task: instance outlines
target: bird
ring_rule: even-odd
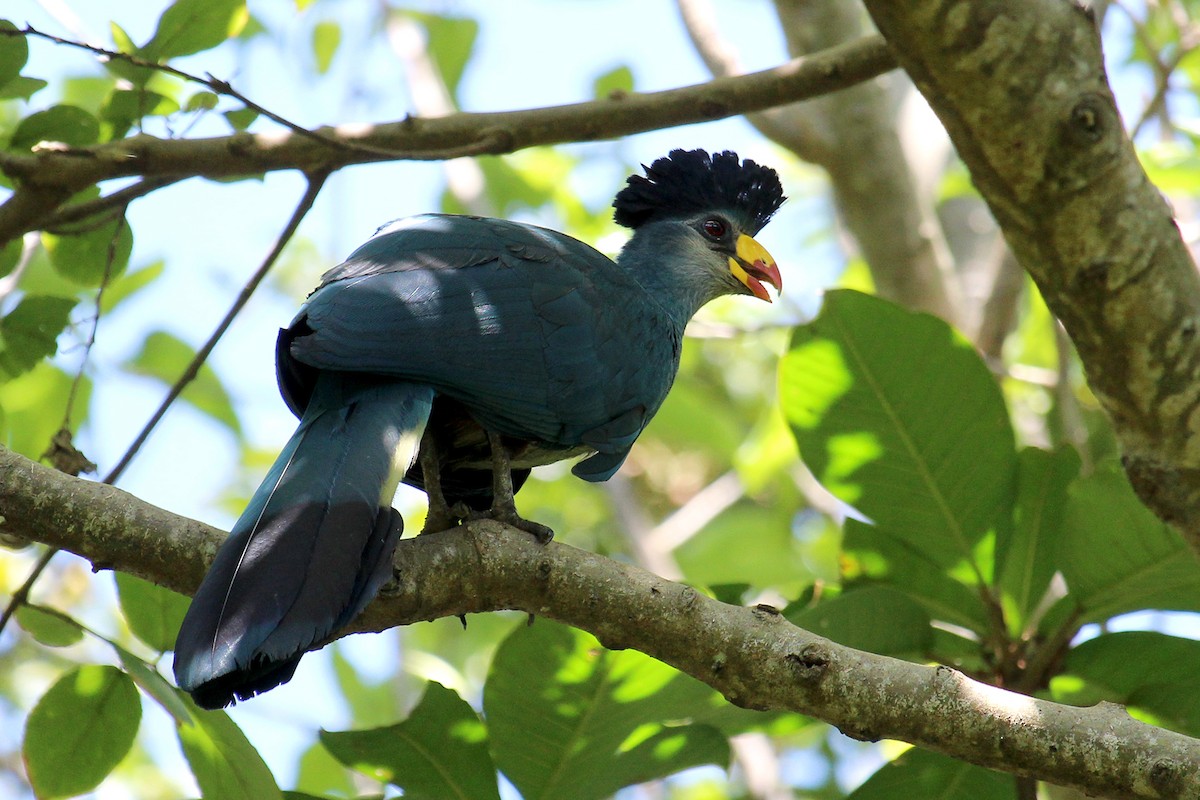
[[[782,292],[781,271],[767,250],[754,238],[786,200],[776,171],[733,153],[676,149],[630,176],[613,201],[615,222],[632,232],[615,261],[564,233],[503,219],[429,213],[390,222],[324,276],[275,344],[280,395],[300,422],[217,553],[184,618],[174,649],[175,682],[202,708],[222,708],[290,681],[302,655],[347,625],[393,575],[392,555],[405,524],[391,504],[400,481],[426,491],[430,501],[424,532],[441,530],[478,517],[494,518],[548,541],[553,531],[516,513],[514,497],[533,467],[577,457],[572,473],[591,483],[610,479],[665,399],[677,372],[685,326],[699,308],[721,295],[747,295],[771,302],[768,286]]]

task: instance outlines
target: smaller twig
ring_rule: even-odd
[[[308,186],[287,224],[260,266],[247,282],[224,317],[205,343],[197,352],[180,377],[172,386],[168,393],[121,458],[104,479],[104,483],[114,483],[124,471],[169,408],[196,376],[210,354],[277,260],[311,207],[329,175],[328,170],[308,175]]]
[[[989,267],[992,279],[992,284],[983,305],[978,327],[974,338],[976,346],[986,360],[1000,362],[1004,343],[1015,324],[1017,307],[1025,285],[1025,274],[1001,234],[997,230]]]
[[[321,142],[335,148],[377,156],[391,156],[395,154],[384,149],[371,147],[329,137],[293,122],[257,103],[235,88],[229,81],[215,77],[210,73],[200,76],[180,69],[169,64],[148,60],[135,55],[61,37],[38,30],[27,24],[23,29],[0,29],[0,35],[12,37],[18,36],[40,38],[59,45],[85,50],[103,58],[122,61],[133,66],[159,71],[208,88],[216,94],[234,99],[257,114],[273,121],[298,135]]]
[[[27,600],[34,585],[56,554],[61,550],[57,547],[49,547],[40,557],[22,585],[16,590],[0,615],[0,631],[4,630],[7,624],[16,612]]]
[[[119,207],[127,207],[132,201],[179,181],[177,177],[155,177],[141,180],[129,186],[93,200],[68,206],[45,221],[42,227],[47,230],[56,230],[68,224],[93,217]]]

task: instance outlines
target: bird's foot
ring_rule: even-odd
[[[452,509],[443,504],[438,508],[431,504],[422,527],[421,534],[431,533],[449,530],[461,524],[464,519],[463,515],[457,513],[456,509]]]
[[[542,545],[549,543],[554,538],[554,532],[550,527],[523,518],[514,510],[494,507],[487,511],[475,512],[470,515],[470,519],[490,519],[516,528],[532,535]]]

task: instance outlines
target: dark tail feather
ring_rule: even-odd
[[[348,385],[346,376],[329,375],[321,378],[298,428],[221,547],[186,616],[176,644],[174,670],[177,683],[204,708],[219,708],[289,681],[303,652],[352,620],[390,577],[391,556],[404,524],[390,504],[396,484],[414,457],[432,400],[432,390],[410,384]]]

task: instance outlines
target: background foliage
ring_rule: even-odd
[[[429,209],[503,215],[553,226],[613,251],[619,241],[607,204],[625,174],[672,145],[730,146],[781,169],[792,202],[763,236],[785,268],[789,294],[770,314],[736,301],[711,307],[693,327],[677,387],[621,474],[607,487],[588,486],[550,467],[521,492],[522,511],[576,545],[641,563],[733,603],[776,603],[792,622],[853,647],[923,662],[950,664],[981,680],[1070,703],[1119,702],[1149,722],[1200,737],[1194,660],[1200,572],[1184,542],[1138,503],[1115,462],[1115,443],[1066,343],[1031,285],[1006,293],[998,234],[953,158],[934,164],[925,197],[945,232],[957,326],[871,294],[880,265],[863,260],[862,230],[842,230],[825,174],[735,122],[616,143],[531,150],[500,158],[359,168],[328,187],[334,199],[292,239],[264,285],[122,477],[122,485],[175,511],[227,523],[241,506],[292,424],[271,392],[271,335],[327,267],[386,218]],[[637,652],[606,652],[588,633],[508,615],[441,621],[332,645],[287,687],[227,713],[199,711],[163,678],[186,599],[129,576],[91,575],[81,561],[58,556],[0,637],[0,794],[47,797],[338,797],[603,798],[615,793],[686,800],[718,797],[1029,798],[1030,784],[896,744],[860,745],[805,717],[736,710],[709,688]],[[55,33],[134,56],[100,61],[73,46],[25,37],[0,37],[0,142],[13,153],[58,141],[81,146],[140,134],[179,137],[276,127],[264,108],[306,124],[454,111],[474,71],[505,68],[483,44],[489,25],[515,36],[510,21],[472,6],[376,6],[366,15],[334,0],[247,5],[239,0],[176,0],[152,19],[118,18],[95,39],[60,15]],[[69,432],[103,478],[121,477],[124,451],[167,389],[178,381],[285,221],[298,182],[281,175],[181,187],[7,243],[0,252],[0,427],[6,447],[75,471],[88,469],[62,432]],[[1175,203],[1186,231],[1194,227],[1196,31],[1193,2],[1106,7],[1109,56],[1148,170]],[[577,79],[598,96],[702,79],[610,45],[615,61]],[[42,553],[10,541],[0,560],[4,596],[18,595]],[[217,82],[145,66],[164,63],[193,76],[226,75],[255,88],[259,107]],[[750,14],[753,37],[777,36],[765,2]],[[996,304],[1007,304],[998,344],[984,337]],[[569,99],[530,93],[505,98],[514,107]],[[215,206],[255,222],[231,233]],[[401,496],[410,529],[419,527],[420,501]],[[524,3],[523,12],[555,20],[548,4]],[[842,284],[815,313],[817,286]],[[747,12],[744,2],[721,8],[723,20]]]

